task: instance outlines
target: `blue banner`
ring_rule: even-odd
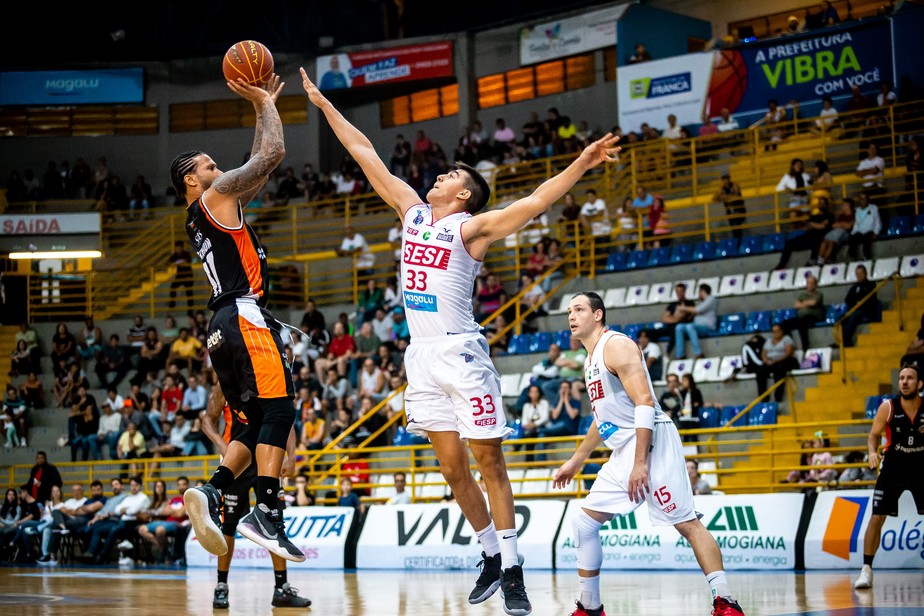
[[[0,72],[0,106],[27,105],[63,105],[140,103],[144,102],[144,72],[142,68],[70,71]]]

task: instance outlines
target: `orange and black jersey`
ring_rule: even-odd
[[[222,226],[210,213],[207,206],[200,198],[187,207],[186,231],[194,250],[198,254],[213,291],[208,306],[213,310],[225,301],[240,298],[254,299],[260,306],[265,306],[267,299],[266,294],[267,262],[265,252],[252,228],[245,222],[239,207],[238,212],[240,223],[236,228]]]
[[[883,454],[882,471],[901,476],[909,476],[921,477],[921,469],[924,465],[924,403],[922,404],[913,420],[902,407],[900,394],[888,398],[890,410],[885,433],[886,441]]]
[[[241,411],[232,410],[229,404],[226,403],[223,409],[223,417],[225,425],[222,436],[226,443],[229,443],[246,430],[249,424],[246,415]]]

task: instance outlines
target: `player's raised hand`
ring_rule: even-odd
[[[241,77],[235,81],[228,81],[227,84],[231,90],[243,98],[250,101],[256,105],[266,104],[268,102],[272,104],[275,102],[274,93],[261,86],[247,84]],[[268,83],[274,83],[273,78]],[[279,88],[283,85],[282,83]]]
[[[279,75],[273,74],[263,87],[270,94],[272,102],[275,104],[281,91],[285,84],[285,82],[281,82]]]
[[[556,471],[552,478],[552,487],[555,489],[559,489],[564,488],[569,485],[571,481],[578,473],[580,466],[576,461],[568,460]]]
[[[326,100],[324,96],[314,83],[309,78],[304,68],[300,67],[299,71],[302,77],[303,83],[303,87],[307,94],[310,101],[318,107],[322,102]]]
[[[585,163],[588,169],[592,168],[602,163],[619,161],[618,152],[622,149],[616,145],[620,138],[611,134],[613,133],[607,133],[605,136],[587,146],[582,152],[579,158]]]

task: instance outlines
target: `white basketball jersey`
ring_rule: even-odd
[[[460,226],[472,216],[466,212],[452,214],[434,222],[430,205],[424,203],[409,209],[405,215],[402,251],[401,273],[404,305],[411,338],[426,338],[481,331],[474,319],[472,300],[475,278],[482,264],[470,255],[464,245]]]
[[[620,379],[608,370],[604,361],[604,347],[610,339],[617,336],[627,337],[623,334],[606,330],[598,341],[592,353],[585,361],[585,382],[596,424],[606,446],[615,451],[620,449],[635,436],[635,403],[627,394]],[[643,364],[648,385],[655,406],[655,423],[670,423],[671,419],[661,410],[640,350],[638,360]]]

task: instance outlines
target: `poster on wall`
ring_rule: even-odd
[[[616,44],[617,36],[616,22],[628,8],[628,4],[594,11],[575,16],[522,28],[520,32],[520,65],[532,64],[612,46]]]
[[[704,516],[701,521],[713,535],[721,549],[725,568],[743,570],[787,570],[795,567],[795,542],[804,500],[803,494],[758,494],[754,495],[703,495],[695,497],[695,509]],[[699,566],[689,543],[671,526],[655,526],[651,523],[646,503],[628,515],[616,517],[604,525],[600,532],[603,549],[603,569],[653,570],[698,570]],[[580,511],[581,501],[571,501],[556,544],[556,569],[573,570],[577,565],[571,519]]]
[[[332,55],[319,56],[316,61],[317,84],[320,90],[325,91],[444,77],[453,76],[453,49],[451,41],[445,41],[391,48],[349,52]]]

